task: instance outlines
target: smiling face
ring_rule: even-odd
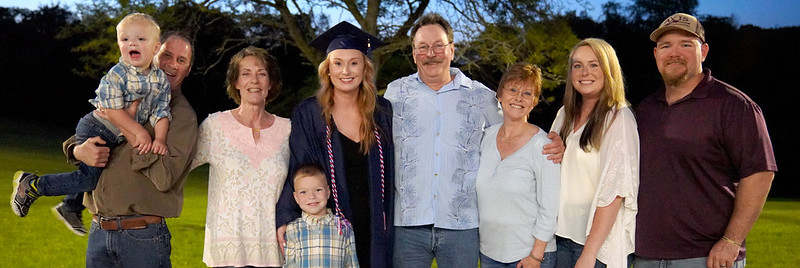
[[[363,80],[365,64],[364,54],[358,50],[354,49],[337,49],[329,52],[329,71],[330,79],[336,91],[347,92],[357,92]]]
[[[133,20],[133,19],[119,24],[117,28],[117,40],[118,46],[122,55],[122,60],[127,63],[138,68],[149,70],[150,65],[160,45],[158,29],[148,21],[142,20]]]
[[[498,93],[498,100],[501,104],[501,107],[503,111],[504,120],[518,121],[520,120],[525,121],[532,110],[538,104],[538,97],[534,90],[533,86],[530,82],[518,81],[510,81],[505,83]]]
[[[450,77],[449,67],[454,55],[454,46],[449,41],[447,33],[441,25],[435,24],[429,24],[419,28],[414,37],[413,41],[414,53],[413,58],[418,70],[420,77],[425,81],[431,80],[436,81],[449,81]]]
[[[701,42],[699,38],[683,31],[679,30],[674,30],[663,34],[659,37],[654,52],[654,56],[659,70],[666,85],[676,87],[681,85],[693,78],[702,73],[702,63],[707,55],[709,46]]]
[[[313,217],[318,218],[327,215],[327,201],[330,195],[330,191],[324,175],[320,174],[307,176],[294,179],[294,188],[295,190],[293,194],[295,200],[302,210]]]
[[[579,92],[584,99],[599,99],[604,86],[605,78],[601,64],[591,47],[587,45],[588,46],[582,46],[576,49],[572,56],[571,75],[571,81],[575,90]]]
[[[266,98],[269,92],[270,82],[268,72],[266,69],[265,63],[257,57],[253,56],[246,56],[241,60],[235,85],[240,94],[242,104],[246,103],[256,105],[264,106],[266,103]]]
[[[160,69],[164,71],[169,81],[172,90],[180,90],[181,88],[182,82],[189,74],[191,67],[191,62],[192,52],[191,45],[184,39],[177,37],[169,37],[162,45],[156,57],[156,61]]]

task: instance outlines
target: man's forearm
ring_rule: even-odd
[[[736,193],[734,208],[733,213],[724,234],[728,238],[740,244],[742,243],[760,214],[766,200],[768,194],[771,187],[771,183],[774,177],[774,172],[768,171],[753,174],[740,180]]]

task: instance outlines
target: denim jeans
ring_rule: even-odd
[[[249,266],[227,266],[213,267],[216,268],[261,268],[257,266],[251,266],[247,265]]]
[[[394,250],[394,268],[410,268],[431,267],[433,259],[436,258],[437,266],[442,268],[463,267],[477,267],[479,256],[479,240],[478,228],[463,230],[454,230],[437,228],[432,225],[404,227],[399,226],[395,227]]]
[[[707,268],[707,257],[692,258],[684,259],[652,259],[642,258],[638,256],[634,258],[633,268],[638,268],[699,268]],[[733,266],[727,268],[744,268],[746,264],[746,258],[741,260],[733,262]]]
[[[42,175],[37,182],[37,190],[41,195],[52,196],[81,193],[93,190],[96,186],[98,180],[103,169],[80,163],[76,171],[64,173]],[[107,146],[112,150],[122,142],[122,138],[114,134],[93,116],[92,112],[80,119],[76,129],[76,139],[79,144],[94,136],[99,136],[107,143],[100,146]]]
[[[520,261],[516,261],[511,263],[505,263],[499,262],[481,253],[480,256],[480,268],[515,268]],[[543,260],[541,264],[540,268],[555,268],[556,264],[556,252],[545,252],[543,256]]]
[[[120,268],[135,267],[162,268],[171,267],[170,257],[171,251],[171,234],[165,222],[150,224],[145,228],[136,230],[106,231],[100,228],[98,222],[92,221],[90,229],[86,254],[86,268],[101,268],[116,267]]]
[[[570,239],[556,236],[557,244],[557,248],[556,267],[561,268],[573,268],[582,253],[584,246],[579,244],[575,242]],[[596,260],[594,268],[604,268],[607,266],[598,260]]]

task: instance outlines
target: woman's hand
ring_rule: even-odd
[[[285,258],[285,247],[286,243],[285,234],[287,226],[285,224],[277,228],[277,232],[276,232],[278,244],[281,253]]]
[[[527,256],[521,260],[520,261],[517,265],[516,268],[540,268],[542,263],[536,260],[534,260],[531,256]]]

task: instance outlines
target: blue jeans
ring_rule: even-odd
[[[170,257],[171,251],[171,234],[165,222],[152,224],[143,229],[133,230],[107,231],[100,228],[98,222],[92,221],[90,229],[86,254],[86,268],[98,268],[117,267],[121,268],[132,267],[143,267],[162,268],[171,267]]]
[[[652,259],[642,258],[637,256],[634,258],[633,267],[636,268],[685,268],[707,268],[707,257],[692,258],[684,259]],[[744,268],[746,264],[746,258],[741,260],[734,262],[732,267],[727,268]]]
[[[480,256],[480,268],[515,268],[520,261],[516,261],[511,263],[502,263],[495,260],[481,253]],[[540,268],[556,268],[556,252],[545,252],[543,256],[543,260],[541,264]]]
[[[399,226],[395,227],[394,248],[394,268],[410,268],[431,267],[434,257],[438,267],[444,268],[459,267],[477,267],[479,256],[479,239],[478,228],[463,230],[454,230],[437,228],[432,225],[405,227]]]
[[[42,175],[37,182],[37,190],[41,195],[48,196],[53,196],[69,194],[74,194],[91,191],[95,188],[98,180],[103,169],[80,163],[76,171],[64,173]],[[78,144],[82,143],[91,137],[99,136],[107,143],[103,146],[109,147],[112,150],[122,142],[122,138],[114,134],[93,116],[93,111],[81,118],[76,128],[76,139]]]
[[[573,268],[582,253],[584,246],[577,243],[569,239],[558,236],[556,236],[557,244],[557,254],[556,267],[561,268]],[[606,268],[606,265],[598,260],[596,260],[594,268]]]

